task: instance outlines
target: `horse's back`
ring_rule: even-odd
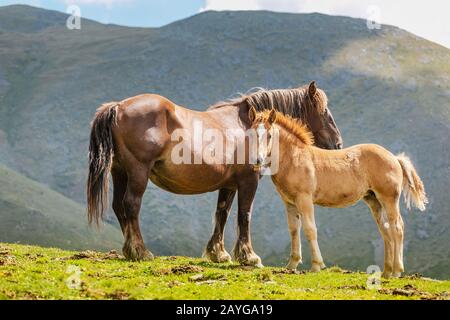
[[[176,120],[174,116],[175,103],[162,96],[154,94],[142,94],[124,100],[118,103],[117,124],[114,129],[114,138],[119,150],[123,157],[127,153],[131,153],[138,161],[145,162],[156,157],[161,154],[170,139],[169,132],[169,127],[176,127]]]
[[[175,103],[168,99],[162,96],[155,94],[148,93],[139,95],[122,100],[119,104],[119,109],[123,115],[130,117],[137,116],[142,116],[146,114],[164,111],[174,111],[175,107]]]

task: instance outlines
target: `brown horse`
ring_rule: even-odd
[[[153,255],[145,248],[139,225],[139,216],[142,198],[149,179],[155,184],[165,190],[178,194],[197,194],[220,190],[230,190],[223,201],[224,192],[220,192],[218,210],[222,212],[225,207],[222,203],[237,191],[238,195],[238,238],[234,251],[235,258],[242,264],[261,265],[260,259],[254,252],[251,245],[250,228],[251,209],[260,176],[250,159],[248,139],[244,138],[245,163],[212,162],[204,161],[205,155],[202,150],[220,141],[200,141],[200,152],[196,148],[196,126],[208,130],[221,133],[225,144],[229,140],[239,140],[251,126],[248,113],[249,108],[246,102],[217,106],[205,112],[193,111],[177,105],[164,97],[152,94],[144,94],[121,101],[105,104],[98,109],[92,124],[89,152],[89,173],[87,187],[88,216],[90,221],[99,221],[103,216],[108,204],[108,175],[111,171],[113,183],[113,209],[119,221],[125,240],[123,251],[126,258],[133,260],[151,259]],[[326,95],[313,84],[306,88],[260,92],[255,94],[286,100],[286,112],[309,119],[312,128],[316,128],[318,138],[326,147],[334,147],[342,143],[341,137],[332,117],[323,103],[319,103]],[[236,159],[242,141],[226,152]],[[190,147],[180,149],[180,135],[184,146]],[[297,100],[301,98],[308,101],[301,105]],[[189,161],[174,161],[174,156]],[[288,109],[288,96],[293,106]],[[264,108],[261,99],[260,108]],[[189,134],[184,136],[179,133]]]
[[[424,186],[409,158],[403,154],[395,156],[381,146],[372,144],[362,144],[339,150],[323,150],[312,145],[312,135],[308,128],[297,121],[280,113],[274,115],[266,111],[254,116],[254,126],[264,123],[267,130],[277,129],[279,140],[278,156],[271,155],[271,159],[279,159],[279,171],[271,177],[285,205],[291,241],[291,254],[288,268],[294,269],[302,262],[299,231],[301,224],[310,245],[312,260],[312,271],[318,271],[325,267],[317,241],[317,232],[314,216],[314,204],[327,207],[347,207],[363,199],[369,207],[375,219],[384,242],[384,277],[399,277],[404,270],[403,261],[403,248],[404,226],[399,207],[400,194],[403,190],[407,207],[410,208],[412,201],[417,208],[423,211],[427,202]],[[269,154],[272,150],[266,150],[264,154]]]

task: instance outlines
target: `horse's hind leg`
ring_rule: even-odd
[[[296,203],[297,208],[301,215],[302,222],[304,233],[309,242],[311,252],[311,256],[312,264],[311,271],[317,272],[326,267],[323,260],[318,243],[317,236],[317,229],[315,221],[314,212],[314,208],[312,199],[311,195],[307,194],[302,194],[297,196]]]
[[[289,262],[287,266],[288,269],[296,269],[299,263],[302,263],[301,245],[300,236],[300,230],[301,224],[300,215],[296,207],[297,206],[292,205],[288,203],[285,203],[286,209],[286,213],[289,231],[291,239],[291,251],[290,258]]]
[[[375,220],[378,226],[379,231],[383,239],[384,243],[384,268],[382,276],[385,278],[391,277],[393,271],[394,263],[394,245],[395,243],[390,231],[389,230],[386,225],[384,209],[382,205],[375,195],[372,193],[364,197],[364,200],[370,209]]]
[[[381,201],[385,210],[386,210],[388,222],[389,231],[393,240],[394,244],[393,270],[392,277],[400,277],[402,272],[404,271],[403,258],[404,225],[403,220],[400,213],[399,204],[399,192],[397,196],[383,197]]]
[[[207,258],[214,262],[230,262],[231,258],[230,254],[226,250],[224,244],[224,228],[232,205],[236,190],[224,189],[220,189],[219,192],[217,207],[215,215],[215,226],[213,234],[206,247],[204,254]]]
[[[125,211],[123,205],[123,201],[125,193],[127,186],[127,182],[128,178],[126,172],[118,163],[114,163],[112,167],[111,172],[113,183],[113,199],[112,206],[118,220],[123,233],[125,232],[125,224],[126,218]]]
[[[123,249],[123,253],[127,259],[138,261],[141,260],[149,260],[153,258],[153,256],[145,247],[141,233],[139,223],[139,215],[141,206],[142,198],[148,183],[148,173],[149,167],[137,162],[131,166],[127,166],[127,185],[123,200],[123,206],[125,214],[124,226],[123,227],[125,239],[125,243]]]

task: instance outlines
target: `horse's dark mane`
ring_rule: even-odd
[[[314,145],[314,136],[306,125],[299,119],[294,118],[281,112],[276,112],[276,117],[275,124],[284,129],[288,139],[291,143],[295,144]],[[261,121],[266,122],[270,114],[270,110],[264,110],[266,111],[259,112],[257,121]]]
[[[304,119],[308,111],[308,107],[312,105],[308,95],[308,86],[302,86],[302,87],[290,89],[275,89],[271,90],[261,89],[261,88],[254,92],[247,93],[231,99],[216,103],[207,109],[210,110],[232,105],[237,106],[243,103],[247,103],[249,107],[253,107],[258,111],[268,110],[273,108],[282,113],[298,119]],[[315,105],[321,115],[326,110],[327,109],[327,97],[324,91],[318,88],[313,98],[315,102]]]

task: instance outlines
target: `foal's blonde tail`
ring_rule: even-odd
[[[424,185],[421,179],[418,175],[409,157],[402,153],[396,156],[402,168],[404,177],[403,184],[404,199],[407,207],[410,210],[412,201],[414,203],[415,207],[424,212],[426,204],[428,203],[428,200],[425,191]]]

